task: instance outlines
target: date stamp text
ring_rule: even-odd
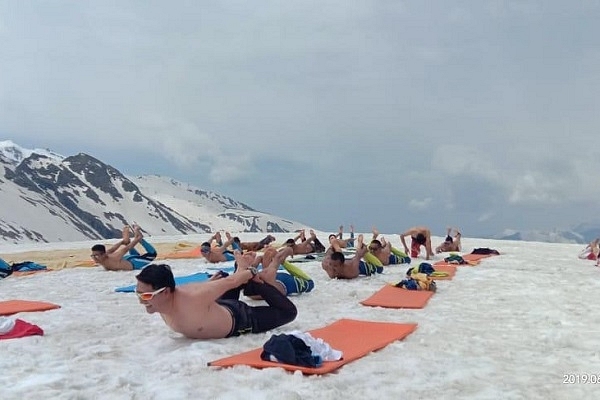
[[[563,384],[600,384],[600,373],[596,374],[584,373],[569,373],[567,374],[563,374]]]

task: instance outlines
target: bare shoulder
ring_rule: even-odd
[[[193,282],[177,287],[176,292],[183,296],[188,298],[200,295],[206,290],[210,282]]]
[[[198,309],[208,308],[212,302],[208,297],[209,294],[207,290],[206,283],[190,283],[176,288],[175,295],[175,302],[180,305],[183,309],[187,309],[191,308]]]

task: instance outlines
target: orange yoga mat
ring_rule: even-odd
[[[325,361],[321,367],[313,368],[267,361],[263,361],[260,357],[263,349],[260,348],[207,363],[209,366],[222,367],[229,367],[237,365],[244,365],[256,368],[267,368],[271,367],[282,368],[289,371],[299,371],[308,375],[322,375],[333,371],[348,363],[360,358],[371,352],[382,348],[394,341],[403,339],[414,331],[417,327],[417,323],[407,323],[403,324],[388,322],[365,321],[349,319],[340,319],[325,327],[309,331],[313,337],[322,339],[334,349],[343,351],[343,359],[336,361]]]
[[[442,264],[438,265],[435,265],[434,268],[436,272],[444,272],[448,274],[447,276],[434,276],[433,279],[437,281],[438,280],[449,280],[453,279],[456,273],[456,265]]]
[[[18,300],[10,300],[6,301],[0,301],[0,316],[5,316],[15,314],[21,312],[45,311],[59,308],[61,306],[51,303],[39,301]]]
[[[388,284],[379,290],[374,294],[360,303],[366,306],[389,308],[404,308],[417,309],[424,308],[431,297],[433,296],[434,292],[430,291],[410,290],[393,286]]]
[[[45,272],[52,271],[47,269],[45,270],[26,271],[17,271],[13,272],[10,276],[15,277],[22,276],[26,276],[36,274],[41,272]]]
[[[494,254],[474,254],[468,253],[470,254],[464,254],[462,255],[463,259],[470,262],[473,261],[479,261],[484,258],[488,258],[489,257],[494,256]]]
[[[198,246],[187,250],[180,250],[165,254],[162,254],[157,257],[159,259],[179,259],[198,258],[202,257],[201,248],[202,247]]]
[[[433,266],[437,271],[439,268],[446,267],[455,267],[453,268],[460,267],[464,267],[475,266],[479,264],[481,260],[464,260],[468,262],[467,264],[460,264],[447,262],[443,260],[441,260],[433,264]]]

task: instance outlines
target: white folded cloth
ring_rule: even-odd
[[[313,337],[310,333],[296,330],[288,333],[297,337],[304,341],[309,348],[310,346],[312,355],[317,355],[321,357],[325,361],[335,361],[340,360],[343,356],[343,352],[332,348],[329,344],[322,339]]]
[[[14,329],[15,323],[15,322],[12,318],[4,317],[0,316],[0,335],[2,335],[6,334],[10,332]]]

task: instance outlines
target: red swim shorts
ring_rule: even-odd
[[[410,253],[411,258],[415,258],[419,256],[421,246],[416,240],[412,239],[411,244],[411,255]]]

